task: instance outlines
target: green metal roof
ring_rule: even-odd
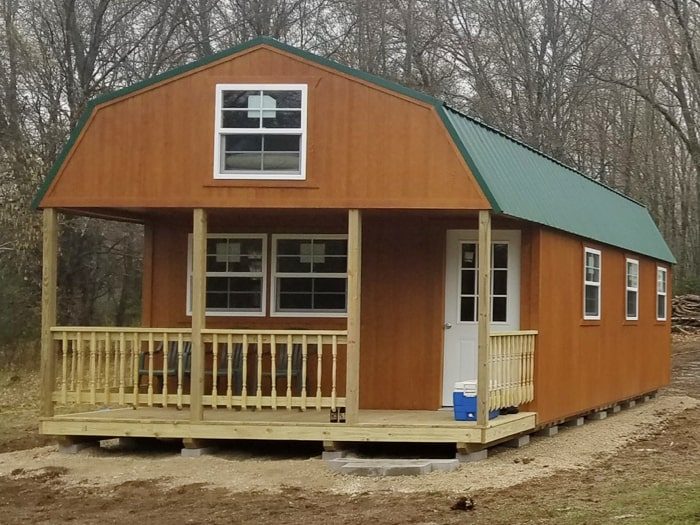
[[[494,212],[530,221],[672,263],[676,261],[647,210],[643,205],[606,186],[599,183],[489,126],[449,108],[442,101],[393,82],[352,68],[285,44],[268,37],[259,37],[242,44],[156,76],[120,90],[98,97],[90,102],[32,203],[33,208],[37,208],[93,111],[99,105],[180,75],[262,44],[273,47],[315,63],[355,77],[434,106],[488,199]]]
[[[646,208],[641,204],[522,143],[480,122],[443,105],[439,109],[442,118],[477,179],[489,197],[496,212],[537,223],[672,263],[677,262]]]

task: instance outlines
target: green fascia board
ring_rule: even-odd
[[[617,191],[587,177],[581,173],[481,122],[443,105],[443,118],[449,121],[460,148],[478,180],[484,179],[491,197],[496,203],[500,213],[543,225],[671,263],[677,262],[645,206]]]
[[[255,47],[262,45],[266,45],[297,56],[301,58],[363,80],[414,99],[422,101],[437,107],[443,103],[438,99],[411,89],[389,80],[346,66],[334,61],[288,45],[266,36],[261,36],[222,51],[168,71],[113,92],[101,95],[91,100],[84,111],[65,145],[41,186],[32,203],[32,208],[36,210],[60,168],[95,108],[99,105],[111,101],[157,84]]]

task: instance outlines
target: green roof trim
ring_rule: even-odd
[[[641,204],[507,135],[451,108],[438,99],[377,76],[343,65],[332,60],[282,43],[269,37],[259,37],[249,41],[108,94],[102,95],[90,101],[32,203],[32,208],[37,209],[92,113],[98,105],[114,100],[258,46],[265,45],[413,99],[432,105],[484,193],[495,213],[526,220],[672,263],[676,261],[646,208]]]
[[[490,194],[498,205],[499,212],[517,218],[523,219],[671,263],[677,262],[645,206],[615,190],[589,178],[581,173],[481,122],[443,105],[441,109],[444,119],[448,120],[455,132],[460,149],[469,151],[465,157],[473,168],[475,175],[486,180]]]

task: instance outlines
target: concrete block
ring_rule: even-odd
[[[607,418],[607,411],[598,411],[600,412],[595,412],[586,416],[586,419],[593,421],[598,421]]]
[[[557,425],[553,425],[539,430],[533,435],[540,437],[552,437],[557,435],[558,433],[558,427]]]
[[[565,426],[570,427],[576,427],[583,426],[585,421],[583,417],[578,417],[569,420],[562,424]]]
[[[505,442],[504,441],[503,446],[510,448],[520,448],[530,443],[530,435],[525,435]]]
[[[126,451],[136,451],[139,447],[139,440],[135,438],[129,437],[119,437],[118,440],[118,449]]]
[[[616,414],[620,412],[621,410],[621,406],[619,405],[615,405],[608,410],[609,414]]]
[[[344,450],[326,451],[324,450],[322,453],[322,460],[328,461],[345,458],[348,454],[348,451]]]
[[[622,404],[622,408],[627,409],[628,409],[632,408],[636,406],[636,401],[634,400],[628,400]]]
[[[432,467],[432,471],[438,471],[449,472],[456,471],[460,465],[459,461],[455,458],[456,459],[433,459],[429,460]]]
[[[656,391],[649,393],[650,400],[651,399],[656,399],[660,396],[659,395],[658,391]]]
[[[99,447],[99,441],[83,441],[81,442],[59,442],[58,449],[59,453],[66,454],[76,454],[85,449],[90,448],[94,448]]]
[[[181,456],[184,457],[195,458],[214,453],[216,448],[210,447],[202,447],[200,448],[185,448],[181,449]]]
[[[430,473],[432,469],[430,462],[417,460],[400,462],[381,460],[368,460],[362,461],[358,460],[349,462],[340,467],[339,472],[343,474],[362,476],[412,476]]]
[[[470,462],[474,462],[486,459],[488,456],[488,449],[482,449],[482,450],[466,453],[456,453],[456,459],[461,463]]]

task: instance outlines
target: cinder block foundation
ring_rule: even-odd
[[[207,455],[211,454],[215,452],[215,447],[202,447],[200,448],[181,448],[181,456],[184,457],[194,458],[204,456],[202,455]]]
[[[608,410],[609,414],[616,414],[620,412],[621,410],[621,406],[619,405],[615,405]]]
[[[64,454],[76,454],[85,449],[90,448],[95,448],[99,447],[100,443],[99,441],[80,441],[76,442],[72,441],[63,441],[58,443],[58,452]]]
[[[456,459],[461,463],[466,463],[480,461],[488,458],[488,450],[486,449],[476,451],[468,452],[458,452],[456,455]]]
[[[632,408],[636,406],[636,401],[634,400],[629,400],[622,404],[622,406],[623,408],[628,409]]]
[[[583,426],[585,421],[583,417],[576,417],[563,423],[564,426],[569,427],[576,427]]]
[[[602,420],[607,418],[607,411],[598,411],[600,412],[595,412],[586,416],[586,419],[593,421],[597,421]]]
[[[558,428],[557,424],[552,426],[541,429],[534,434],[535,436],[542,437],[553,437],[557,435],[558,433]]]
[[[510,448],[520,448],[530,443],[530,435],[525,435],[505,442],[504,441],[503,446]]]

